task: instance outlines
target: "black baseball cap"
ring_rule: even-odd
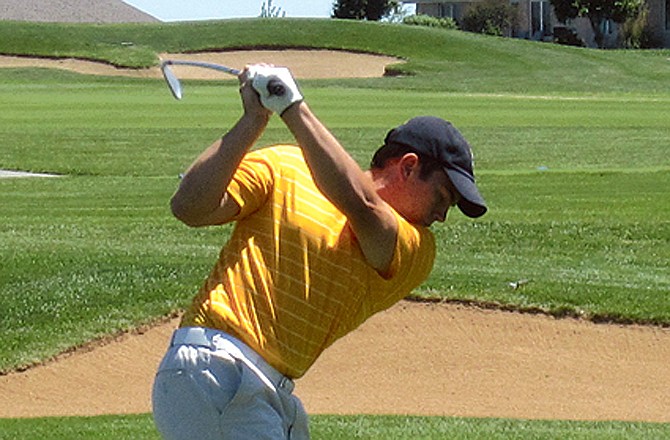
[[[438,161],[461,196],[458,206],[461,211],[466,215],[473,218],[479,217],[486,213],[487,206],[476,185],[473,169],[473,157],[470,145],[456,128],[449,122],[437,117],[429,116],[420,116],[412,119],[404,124],[389,131],[385,139],[385,145],[396,144],[403,145],[412,149],[419,153],[427,155]]]

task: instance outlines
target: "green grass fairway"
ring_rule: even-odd
[[[234,20],[225,22],[131,25],[65,25],[0,22],[0,53],[47,56],[77,56],[135,68],[155,64],[160,51],[191,51],[259,46],[303,46],[364,51],[403,57],[407,62],[392,68],[406,76],[359,80],[306,80],[300,84],[312,107],[363,167],[390,128],[417,114],[432,114],[451,120],[473,144],[480,187],[490,206],[490,214],[473,222],[454,210],[446,224],[434,227],[440,250],[432,277],[414,294],[421,297],[480,302],[600,320],[670,326],[670,161],[670,51],[596,51],[398,25],[313,20]],[[209,269],[230,228],[189,230],[171,217],[167,203],[185,166],[239,117],[241,110],[235,81],[186,81],[184,101],[174,101],[161,80],[101,78],[45,69],[1,69],[0,74],[0,168],[63,174],[53,179],[0,179],[0,260],[0,372],[27,366],[90,340],[147,323],[185,306]],[[670,438],[669,426],[620,423],[579,423],[359,416],[314,418],[314,438],[533,438],[615,439]],[[0,420],[0,438],[157,438],[147,416],[81,419]],[[291,142],[290,134],[275,117],[260,144]],[[510,290],[509,282],[531,280],[520,289]]]
[[[185,305],[226,237],[216,229],[191,231],[172,219],[166,205],[181,172],[196,155],[239,117],[240,109],[235,83],[188,83],[188,99],[176,103],[160,81],[94,78],[68,73],[19,69],[0,72],[7,98],[0,103],[1,167],[66,174],[58,179],[0,180],[4,222],[0,232],[3,243],[0,306],[4,316],[0,341],[3,352],[1,370],[25,365],[112,331],[129,328]],[[602,97],[553,99],[509,94],[498,96],[322,87],[308,83],[304,88],[314,108],[364,167],[388,129],[416,114],[437,114],[453,121],[473,143],[481,186],[492,212],[474,223],[454,210],[447,224],[434,228],[442,249],[433,274],[416,295],[491,302],[603,319],[669,324],[670,304],[665,300],[670,284],[663,262],[668,260],[669,176],[666,158],[670,127],[665,124],[670,98],[610,94]],[[290,133],[275,119],[261,143],[290,142]],[[524,289],[510,290],[507,283],[522,279],[532,280]],[[356,108],[357,118],[351,119],[351,108]]]

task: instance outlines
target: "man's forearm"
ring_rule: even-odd
[[[354,214],[357,210],[366,209],[367,201],[377,198],[376,192],[371,180],[338,141],[310,110],[305,102],[294,105],[284,112],[282,118],[295,137],[312,172],[316,183],[319,188],[331,201],[335,205],[346,213]]]
[[[365,173],[328,130],[316,117],[305,103],[301,102],[290,107],[283,113],[282,118],[295,137],[302,150],[308,166],[319,189],[348,219],[360,246],[369,264],[382,273],[386,273],[390,266],[394,252],[397,233],[397,221],[389,207],[376,192],[376,187],[370,176]]]

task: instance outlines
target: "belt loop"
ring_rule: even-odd
[[[282,376],[277,385],[277,389],[278,388],[282,389],[288,392],[289,394],[293,392],[295,386],[293,380],[285,376]]]

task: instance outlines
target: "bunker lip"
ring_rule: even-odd
[[[404,62],[401,58],[380,55],[338,50],[307,49],[283,49],[281,50],[233,50],[190,53],[162,53],[157,55],[162,59],[177,59],[206,62],[221,64],[241,69],[246,65],[260,62],[288,67],[297,79],[370,78],[387,76],[387,66]],[[56,68],[86,74],[109,76],[121,76],[147,78],[163,78],[159,66],[143,69],[119,68],[107,63],[71,58],[49,58],[12,55],[0,55],[0,68]],[[212,80],[228,79],[219,72],[181,66],[178,72],[181,79]]]

